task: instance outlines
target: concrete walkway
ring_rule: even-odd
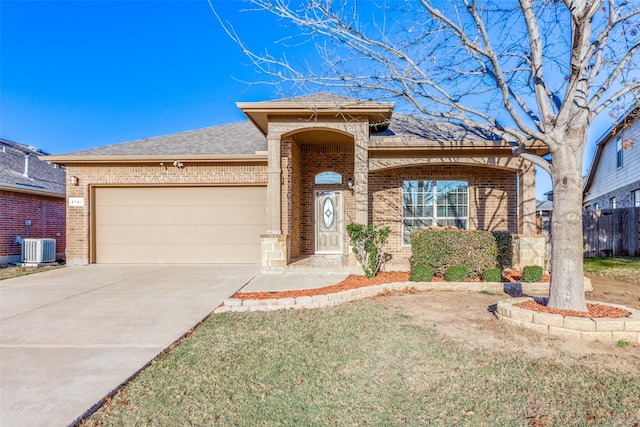
[[[84,267],[71,267],[0,281],[0,426],[65,426],[72,423],[205,317],[223,301],[252,280],[259,272],[258,266],[166,265],[93,265]]]

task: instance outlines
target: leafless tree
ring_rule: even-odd
[[[589,127],[598,114],[621,112],[636,104],[640,90],[640,2],[636,0],[513,0],[498,1],[454,0],[448,1],[430,0],[364,2],[321,0],[249,0],[252,9],[273,14],[298,32],[288,40],[312,42],[318,52],[313,58],[302,61],[250,49],[233,29],[233,24],[219,19],[229,34],[270,82],[295,86],[309,85],[336,88],[367,99],[396,99],[425,115],[484,129],[513,144],[513,152],[549,172],[554,190],[552,277],[549,307],[586,311],[583,280],[582,217],[582,165]],[[538,142],[546,144],[551,156],[539,157],[529,152],[526,147]]]

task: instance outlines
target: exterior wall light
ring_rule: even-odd
[[[79,184],[79,180],[77,176],[71,176],[70,181],[71,184],[75,186],[78,186]]]
[[[352,177],[349,177],[347,183],[348,188],[353,191],[355,188],[354,182]]]

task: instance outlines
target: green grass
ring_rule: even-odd
[[[194,333],[148,367],[86,421],[86,425],[125,426],[139,425],[162,426],[185,425],[220,426],[428,425],[529,426],[532,418],[546,416],[549,425],[584,425],[586,414],[592,412],[599,416],[601,425],[632,425],[640,420],[640,377],[602,369],[596,371],[581,366],[567,367],[545,359],[534,360],[520,353],[492,354],[470,349],[438,336],[433,328],[414,322],[411,316],[385,304],[383,300],[366,300],[328,309],[215,315],[206,320]]]
[[[598,257],[594,258],[584,258],[584,272],[612,278],[623,281],[628,281],[640,285],[640,258],[636,257]]]
[[[0,280],[12,278],[27,275],[41,272],[64,267],[64,265],[33,267],[12,266],[6,265],[0,265]]]

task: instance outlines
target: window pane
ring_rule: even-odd
[[[315,177],[315,184],[342,184],[342,177],[339,173],[328,171],[319,173]]]

